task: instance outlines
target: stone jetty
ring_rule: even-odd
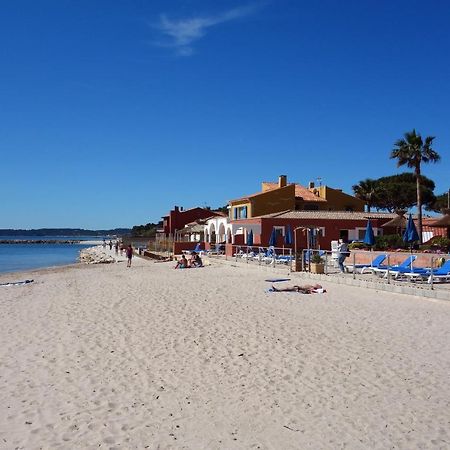
[[[26,240],[12,239],[10,240],[0,240],[0,244],[80,244],[81,240],[40,240],[42,239],[34,240]]]
[[[101,246],[97,246],[95,247],[91,247],[80,251],[79,261],[83,263],[90,264],[104,264],[115,263],[116,259],[110,255],[105,252]]]

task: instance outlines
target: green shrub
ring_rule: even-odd
[[[318,253],[314,253],[311,258],[311,263],[319,264],[324,263],[324,261],[323,259]]]
[[[349,245],[349,249],[352,250],[364,249],[367,248],[367,244],[366,244],[362,242],[354,242],[350,244]]]
[[[442,236],[437,236],[432,239],[432,247],[436,247],[442,250],[447,251],[450,247],[450,239],[446,237]]]
[[[383,235],[375,237],[375,244],[374,249],[378,250],[397,249],[401,249],[408,248],[400,235]]]

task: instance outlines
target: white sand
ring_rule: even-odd
[[[173,263],[152,263],[135,258],[131,270],[124,263],[66,268],[0,277],[0,282],[34,277],[32,285],[0,287],[0,448],[47,449],[227,449],[450,448],[450,304],[328,283],[328,294],[266,293],[268,273],[258,268],[215,265],[199,269],[173,271]]]

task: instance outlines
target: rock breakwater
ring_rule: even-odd
[[[80,244],[81,240],[40,240],[42,239],[36,240],[31,240],[13,239],[7,240],[0,240],[0,244]]]
[[[90,264],[104,264],[115,263],[116,259],[109,255],[104,252],[102,246],[98,246],[94,247],[91,247],[80,251],[79,261],[83,263]]]

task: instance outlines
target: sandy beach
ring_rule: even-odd
[[[105,265],[86,265],[0,276],[0,283],[33,277],[34,282],[27,285],[0,287],[0,448],[17,449],[321,449],[450,448],[450,303],[329,283],[324,285],[327,294],[267,293],[269,272],[256,267],[237,267],[214,262],[203,269],[173,270],[174,263],[158,263],[136,258],[129,270],[124,262]],[[292,275],[292,283],[309,283],[298,275]]]

